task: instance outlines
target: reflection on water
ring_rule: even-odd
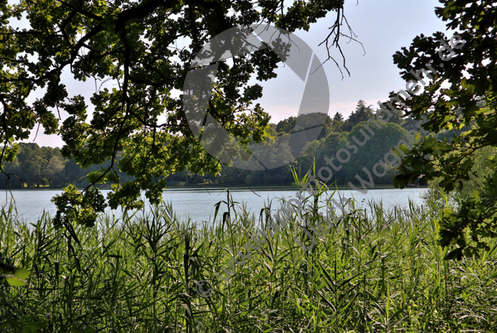
[[[180,219],[185,220],[189,218],[195,222],[212,222],[214,214],[214,205],[221,200],[226,200],[227,192],[221,189],[170,189],[164,191],[163,197],[164,202],[172,204],[173,210]],[[50,200],[53,196],[62,192],[61,190],[41,190],[11,190],[19,218],[27,222],[32,222],[40,217],[44,211],[48,212],[52,217],[56,212],[55,206]],[[354,198],[361,206],[371,200],[377,201],[381,200],[385,208],[402,207],[407,207],[410,199],[416,205],[422,205],[421,194],[426,192],[427,188],[407,188],[402,190],[396,189],[385,189],[369,190],[366,195],[356,191],[344,190],[339,191],[340,196],[346,198]],[[230,194],[239,207],[243,203],[250,212],[258,215],[263,207],[272,201],[272,209],[279,208],[278,199],[285,199],[296,198],[296,190],[255,190],[255,193],[247,189],[230,190]],[[11,196],[7,190],[0,200],[3,205],[8,204]],[[117,216],[121,216],[121,211],[112,211],[107,207],[107,213],[113,213]],[[221,205],[220,214],[225,211],[227,205]],[[103,190],[104,196],[109,191]]]

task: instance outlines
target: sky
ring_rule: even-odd
[[[377,108],[377,102],[387,100],[389,92],[404,89],[406,83],[400,78],[399,70],[393,63],[392,55],[403,47],[408,47],[415,36],[422,34],[430,35],[437,31],[445,31],[445,23],[435,16],[434,9],[440,5],[438,1],[430,0],[409,1],[405,0],[388,0],[374,1],[361,0],[357,1],[345,1],[345,16],[362,46],[354,41],[347,43],[346,37],[341,42],[350,76],[344,71],[344,79],[334,63],[329,61],[324,64],[330,89],[330,105],[328,113],[331,117],[338,111],[347,118],[362,98],[367,104]],[[283,68],[279,78],[263,86],[266,92],[260,103],[272,116],[272,123],[298,114],[304,85],[295,79],[296,75],[288,68]],[[322,62],[327,58],[325,46],[317,46],[326,37],[329,27],[334,21],[334,13],[330,13],[327,18],[322,19],[312,26],[309,32],[297,32],[296,35],[306,41],[313,49]],[[337,50],[332,50],[332,55],[340,64],[342,59]]]
[[[393,54],[403,47],[408,47],[414,37],[421,34],[430,35],[437,31],[447,31],[442,20],[437,18],[434,12],[435,7],[440,6],[438,0],[381,0],[377,1],[363,0],[346,0],[344,13],[360,44],[343,38],[341,43],[350,77],[342,67],[344,79],[334,62],[330,61],[323,64],[329,87],[330,103],[328,113],[332,118],[338,111],[346,118],[355,108],[360,98],[376,109],[378,101],[385,101],[391,91],[397,91],[405,87],[405,83],[400,77],[398,68],[393,64]],[[287,66],[282,66],[277,71],[278,77],[264,83],[264,96],[258,101],[271,116],[271,122],[276,123],[291,116],[297,116],[305,87],[305,83]],[[308,32],[302,31],[294,33],[307,43],[322,62],[328,57],[325,45],[317,46],[325,39],[329,32],[328,28],[333,24],[336,14],[332,13],[315,23]],[[56,135],[48,136],[34,130],[27,142],[35,142],[40,146],[62,147],[63,142]],[[72,83],[69,88],[76,93],[82,93],[89,96],[95,91],[94,82],[88,81],[84,83]],[[331,54],[341,65],[342,59],[337,50],[332,49]]]

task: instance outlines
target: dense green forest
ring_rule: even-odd
[[[281,142],[280,156],[273,156],[282,160],[298,157],[293,163],[278,168],[260,171],[239,170],[228,166],[223,166],[220,175],[197,175],[187,171],[178,172],[167,177],[167,184],[175,186],[190,186],[202,184],[236,186],[280,186],[293,185],[291,166],[306,172],[315,162],[317,168],[326,165],[326,159],[336,155],[337,151],[346,147],[347,143],[353,142],[353,137],[364,139],[361,132],[367,120],[375,118],[376,111],[372,106],[368,106],[360,99],[356,108],[346,120],[340,113],[335,113],[333,118],[327,116],[320,134],[317,140],[310,140],[296,144],[291,141],[290,135],[295,132],[297,117],[290,117],[281,121],[277,124],[269,123],[269,130],[273,138],[281,136],[290,138]],[[20,143],[19,152],[14,162],[4,164],[4,173],[0,175],[1,186],[5,188],[42,187],[60,188],[72,184],[82,187],[89,185],[86,173],[108,168],[110,163],[91,165],[87,170],[77,164],[74,159],[64,158],[60,148],[40,147],[35,143]],[[397,113],[371,135],[363,146],[357,145],[356,153],[342,169],[334,173],[329,182],[344,185],[350,181],[354,182],[356,174],[360,173],[363,167],[371,168],[380,159],[400,140],[407,139],[408,130],[412,127],[411,122],[404,120]],[[376,184],[391,184],[394,172],[390,171],[383,177],[374,178]],[[308,114],[299,116],[299,126],[305,126],[306,120],[325,116],[322,114]],[[116,170],[123,182],[131,179],[120,170]],[[305,150],[303,154],[298,148]]]
[[[89,172],[98,170],[107,165],[93,165],[86,169],[83,168],[72,159],[68,159],[63,156],[60,148],[44,147],[40,147],[35,143],[25,143],[23,142],[19,144],[19,152],[15,160],[10,163],[6,163],[0,176],[0,185],[4,188],[9,188],[13,189],[20,188],[48,187],[55,188],[61,188],[70,184],[74,184],[81,187],[89,185],[86,175]],[[122,177],[127,178],[123,173]]]

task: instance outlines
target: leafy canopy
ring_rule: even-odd
[[[400,97],[402,103],[396,102],[397,107],[404,110],[406,115],[419,119],[427,119],[423,127],[433,133],[457,130],[450,139],[438,140],[432,136],[425,137],[403,160],[400,168],[401,174],[395,178],[395,184],[401,188],[424,173],[426,180],[439,179],[441,188],[446,191],[461,190],[472,176],[475,153],[486,147],[497,147],[497,98],[497,4],[493,1],[440,0],[442,7],[436,9],[436,15],[447,23],[447,28],[457,31],[457,35],[450,37],[439,31],[430,37],[422,35],[415,38],[409,48],[404,48],[394,55],[394,61],[401,70],[402,77],[408,82],[406,87],[416,87],[411,99]],[[453,250],[448,254],[448,258],[460,258],[464,255],[476,255],[479,249],[488,248],[485,238],[497,236],[497,158],[494,154],[485,161],[490,171],[481,182],[482,186],[470,196],[463,197],[457,211],[445,209],[441,223],[441,246],[454,245]],[[424,89],[420,89],[420,76],[426,84]],[[426,74],[420,74],[424,68]]]
[[[145,190],[147,198],[153,203],[159,202],[166,175],[186,169],[194,173],[217,173],[221,167],[218,161],[205,152],[189,129],[182,103],[181,95],[185,78],[197,53],[208,40],[231,27],[258,23],[271,24],[291,32],[297,29],[309,29],[310,25],[334,10],[337,16],[326,39],[326,47],[337,46],[345,31],[339,28],[344,21],[342,0],[314,0],[289,2],[268,0],[183,0],[104,1],[72,0],[23,0],[15,4],[0,0],[0,59],[0,140],[4,143],[0,161],[13,161],[17,148],[14,141],[26,139],[38,123],[43,126],[45,133],[60,135],[65,143],[62,151],[65,157],[72,157],[84,167],[111,161],[110,167],[88,174],[91,184],[109,182],[115,184],[107,202],[114,208],[118,206],[138,207],[143,204],[139,199],[140,192]],[[241,142],[259,141],[268,136],[268,114],[258,105],[251,103],[262,96],[262,86],[248,82],[253,74],[260,82],[275,77],[274,71],[281,60],[268,48],[249,54],[235,57],[232,62],[223,61],[218,68],[216,92],[209,103],[208,113]],[[71,95],[67,88],[67,77],[79,81],[94,80],[96,88],[89,102],[81,94]],[[75,203],[74,188],[70,188],[67,194],[56,200],[62,211],[69,211],[65,204]],[[123,184],[119,182],[118,169],[135,178]],[[30,103],[29,98],[37,88],[43,96]],[[16,27],[15,20],[21,18],[25,28]],[[83,202],[101,202],[100,196]],[[117,161],[117,153],[122,153],[122,159]],[[98,196],[97,191],[89,194]]]

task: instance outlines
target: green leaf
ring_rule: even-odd
[[[23,286],[27,283],[27,280],[29,276],[30,271],[24,268],[16,268],[14,274],[6,274],[5,277],[9,285],[12,286],[18,287]]]

